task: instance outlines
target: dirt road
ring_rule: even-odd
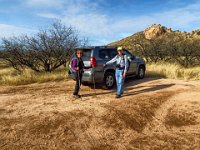
[[[115,99],[115,90],[105,90],[100,87],[96,90],[97,94],[96,97],[92,88],[84,86],[81,88],[82,100],[75,100],[72,96],[74,81],[69,81],[54,83],[36,84],[12,87],[0,87],[0,149],[4,150],[21,149],[56,149],[61,150],[72,149],[90,149],[94,150],[103,149],[158,149],[200,149],[200,81],[195,81],[187,82],[176,80],[147,78],[143,80],[129,80],[126,84],[126,89],[124,95],[121,99]]]

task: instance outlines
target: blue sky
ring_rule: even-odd
[[[153,24],[160,24],[173,29],[173,30],[190,31],[197,29],[200,29],[200,0],[135,0],[0,0],[0,38],[4,37],[17,36],[23,34],[27,34],[31,35],[37,32],[39,28],[47,27],[53,20],[58,19],[68,26],[72,26],[78,30],[80,35],[87,37],[92,45],[100,45],[115,41],[143,30],[147,27]]]

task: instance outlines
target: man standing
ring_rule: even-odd
[[[123,54],[123,49],[122,47],[118,47],[117,50],[118,51],[118,55],[117,55],[111,60],[106,63],[106,65],[109,64],[116,63],[115,78],[116,76],[117,91],[116,98],[120,98],[123,93],[124,83],[124,79],[125,81],[126,74],[128,70],[128,61],[127,56]]]

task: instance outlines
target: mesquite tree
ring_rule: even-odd
[[[22,70],[26,67],[31,68],[31,69],[39,72],[42,71],[46,71],[50,72],[54,70],[64,64],[65,64],[73,52],[76,47],[83,46],[87,45],[87,41],[85,39],[81,39],[77,33],[77,31],[71,27],[67,27],[60,22],[61,21],[57,21],[52,24],[49,28],[45,29],[41,29],[36,35],[32,36],[23,35],[21,36],[9,38],[5,38],[2,40],[4,49],[5,49],[4,58],[5,59],[10,62],[13,67],[18,70]]]

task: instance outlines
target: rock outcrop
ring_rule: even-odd
[[[161,24],[156,25],[158,24],[156,24],[152,25],[152,26],[147,28],[146,30],[145,28],[144,34],[146,39],[153,39],[167,32],[172,32],[171,28],[169,29],[165,27],[160,25]]]

